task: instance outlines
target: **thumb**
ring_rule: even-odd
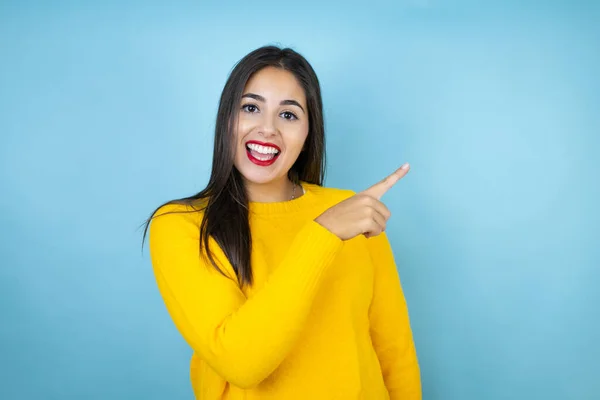
[[[386,178],[367,189],[363,191],[363,194],[366,194],[379,200],[382,196],[402,178],[407,174],[410,168],[409,164],[405,163],[397,170]]]

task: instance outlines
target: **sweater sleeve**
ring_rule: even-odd
[[[411,330],[408,311],[391,247],[385,232],[375,237],[369,238],[367,241],[375,269],[373,295],[369,313],[371,335],[374,347],[379,359],[385,383],[392,400],[418,400],[422,399],[420,372],[416,351]]]
[[[152,264],[159,290],[174,323],[186,341],[207,364],[227,381],[240,388],[250,388],[256,386],[273,372],[289,352],[302,329],[323,273],[342,247],[342,240],[314,221],[307,223],[297,235],[283,260],[260,289],[248,300],[234,279],[222,275],[210,264],[204,262],[199,253],[199,226],[189,219],[189,214],[171,213],[154,217],[150,227],[150,251]],[[218,245],[212,239],[211,249],[219,262],[233,274],[233,270]]]

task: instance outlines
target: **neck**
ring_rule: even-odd
[[[267,203],[288,201],[292,199],[292,195],[294,193],[294,199],[302,196],[302,190],[300,186],[296,184],[295,193],[294,192],[294,185],[286,176],[284,178],[266,183],[259,184],[246,181],[245,185],[248,195],[249,202]]]

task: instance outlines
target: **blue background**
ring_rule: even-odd
[[[218,97],[232,65],[250,50],[269,43],[291,46],[306,56],[319,74],[324,94],[329,163],[326,185],[361,190],[409,160],[412,173],[383,198],[394,214],[388,228],[409,305],[421,365],[424,399],[600,399],[600,166],[600,2],[555,2],[406,0],[353,3],[303,2],[62,2],[0,1],[0,314],[0,399],[192,399],[188,375],[190,350],[174,328],[156,288],[146,248],[142,254],[139,225],[160,202],[198,192],[207,181]]]

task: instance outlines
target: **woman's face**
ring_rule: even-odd
[[[238,113],[238,124],[235,134],[236,144],[234,165],[247,181],[258,184],[268,183],[285,177],[302,150],[308,134],[309,124],[305,93],[293,74],[287,71],[273,67],[265,67],[254,74],[248,81],[245,87]]]

